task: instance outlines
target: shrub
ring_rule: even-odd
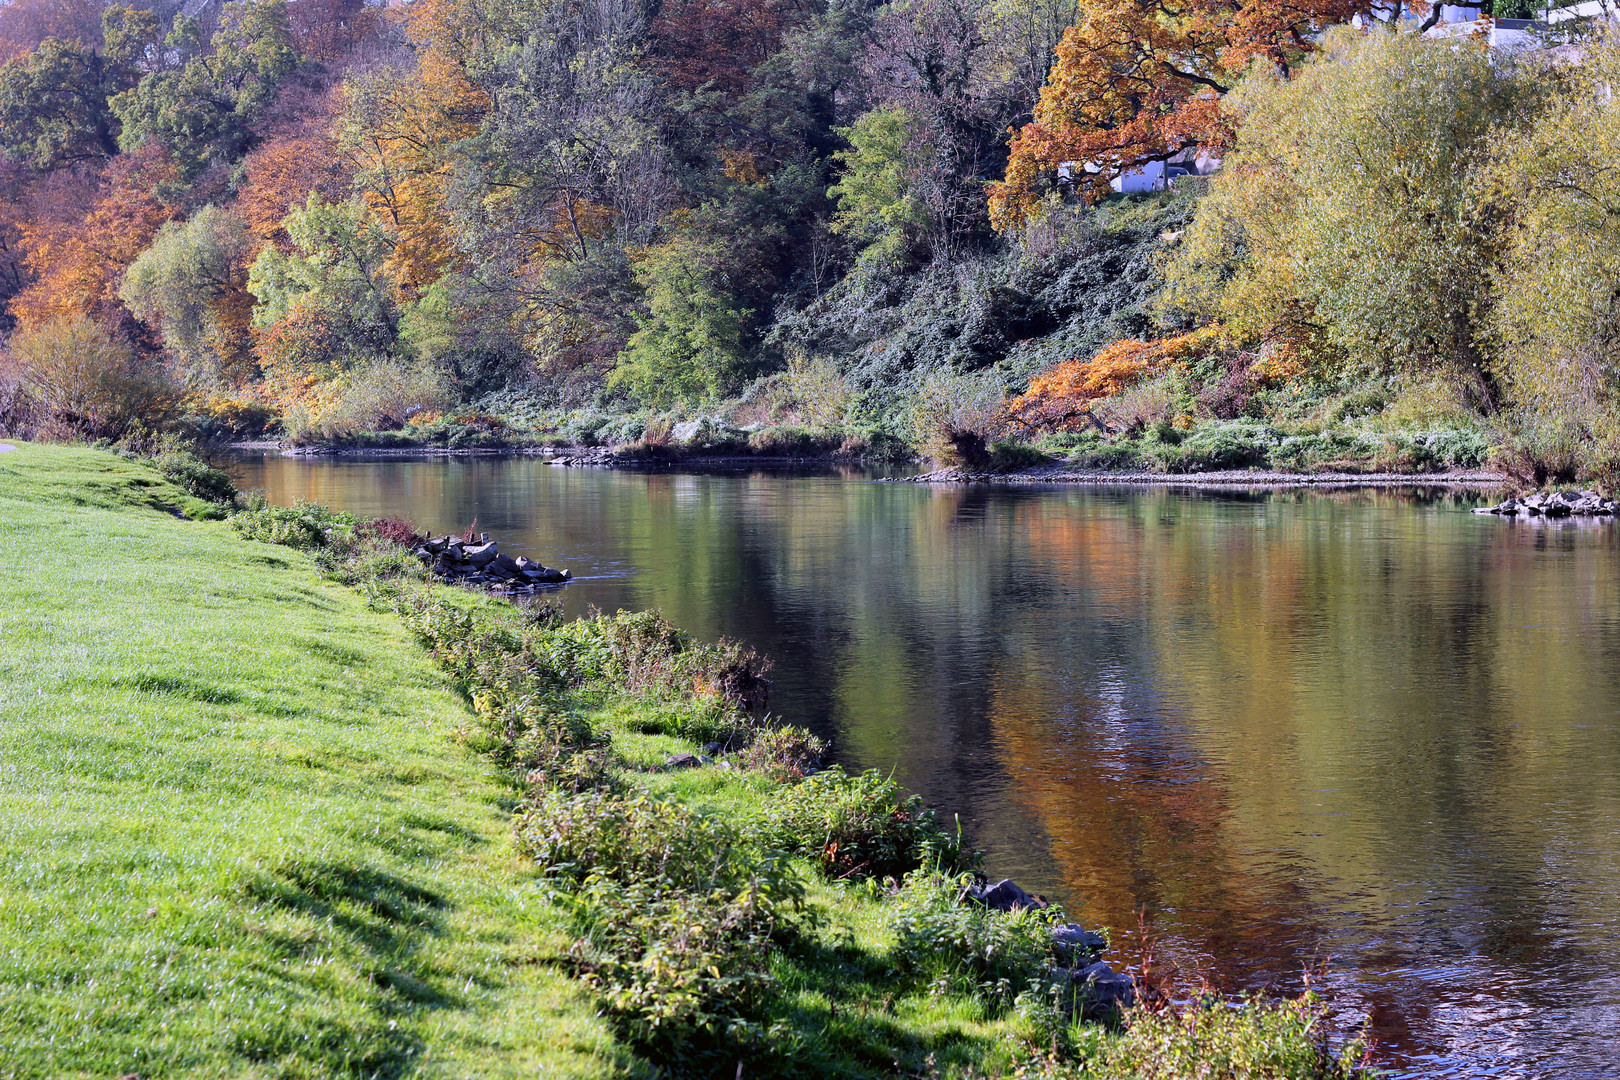
[[[672,1036],[683,1030],[749,1017],[770,982],[771,934],[802,902],[803,888],[780,856],[758,853],[732,824],[644,794],[626,797],[598,791],[575,795],[547,794],[516,822],[516,844],[548,877],[567,887],[556,898],[573,906],[575,928],[582,936],[571,957],[613,1011],[643,1037]]]
[[[1164,375],[1159,377],[1142,381],[1115,397],[1099,403],[1096,410],[1098,417],[1110,430],[1130,433],[1142,431],[1160,421],[1174,421],[1178,408],[1173,375]]]
[[[737,754],[736,759],[739,767],[762,771],[778,782],[791,782],[801,779],[818,768],[826,748],[823,740],[803,728],[791,726],[783,726],[769,729],[757,735],[752,742]]]
[[[209,465],[189,451],[176,447],[165,450],[152,459],[152,464],[170,480],[194,496],[209,502],[227,506],[233,503],[237,494],[235,483],[226,473]]]
[[[987,445],[1007,433],[1007,422],[1003,407],[1003,387],[992,374],[964,375],[936,372],[924,379],[909,407],[911,434],[914,444],[923,456],[941,464],[983,468],[988,464]]]
[[[1166,471],[1176,473],[1247,468],[1265,463],[1271,450],[1281,438],[1273,430],[1257,425],[1231,423],[1205,425],[1186,437],[1178,446],[1161,448],[1153,453]]]
[[[1493,458],[1493,463],[1526,488],[1539,489],[1549,484],[1570,483],[1581,475],[1585,446],[1584,433],[1577,424],[1536,415],[1518,418],[1503,439]]]
[[[616,446],[632,444],[642,439],[647,429],[647,418],[640,415],[627,415],[604,423],[596,430],[601,445]]]
[[[1448,430],[1431,433],[1425,443],[1435,460],[1447,466],[1458,468],[1477,468],[1487,460],[1491,452],[1491,445],[1483,435],[1473,430]]]
[[[1237,1008],[1209,994],[1182,1008],[1153,1012],[1139,1008],[1129,1014],[1124,1032],[1116,1038],[1094,1028],[1075,1050],[1078,1060],[1073,1076],[1102,1079],[1177,1080],[1194,1076],[1211,1080],[1374,1080],[1376,1073],[1364,1065],[1366,1046],[1355,1040],[1335,1054],[1329,1043],[1329,1026],[1325,1006],[1312,994],[1293,1001],[1270,1001],[1251,996]]]
[[[1135,339],[1119,340],[1085,361],[1073,360],[1060,364],[1032,380],[1026,392],[1009,402],[1008,411],[1013,420],[1030,430],[1043,431],[1077,430],[1094,422],[1096,402],[1120,395],[1144,379],[1174,364],[1182,363],[1208,352],[1229,352],[1216,330],[1208,328],[1150,342]]]
[[[845,437],[842,431],[832,430],[818,431],[798,426],[784,425],[758,430],[748,436],[748,446],[753,453],[764,456],[801,457],[812,457],[828,454],[840,448],[844,444]]]
[[[1364,465],[1370,456],[1371,446],[1359,436],[1338,431],[1292,436],[1282,439],[1271,453],[1271,461],[1278,467],[1305,471],[1325,468],[1348,469]]]
[[[139,423],[159,427],[176,416],[183,389],[157,362],[139,357],[131,346],[94,321],[84,317],[57,317],[36,328],[19,329],[9,340],[6,382],[14,383],[9,409],[20,417],[23,413],[21,397],[26,396],[35,430],[25,434],[59,438],[120,437]]]
[[[813,428],[836,428],[844,422],[854,400],[855,390],[851,382],[832,361],[824,358],[809,359],[800,351],[790,358],[781,380],[788,407],[792,409],[799,422]]]
[[[402,547],[413,548],[419,543],[420,539],[413,524],[405,520],[394,518],[376,518],[360,523],[356,531],[360,535]]]
[[[327,382],[306,399],[297,402],[286,411],[285,422],[294,440],[343,438],[361,432],[400,429],[415,415],[440,410],[450,401],[450,389],[442,374],[428,365],[390,360],[375,360],[359,365]]]
[[[233,515],[229,520],[232,527],[246,539],[282,545],[304,550],[312,550],[325,547],[336,534],[352,529],[356,520],[348,514],[335,513],[320,505],[301,500],[290,507],[267,505],[260,500],[256,506]]]
[[[991,471],[1000,472],[1012,472],[1052,463],[1052,457],[1038,448],[1029,444],[1008,439],[1002,439],[991,443],[987,449],[988,466]]]
[[[715,644],[698,643],[656,611],[636,612],[621,611],[613,615],[596,615],[580,628],[597,638],[605,650],[600,676],[627,690],[656,690],[672,695],[689,694],[718,701],[747,712],[763,707],[769,692],[769,682],[764,677],[770,663],[743,645],[725,640]]]
[[[824,875],[834,878],[901,876],[923,865],[937,865],[946,870],[958,870],[972,861],[973,855],[963,848],[960,836],[950,836],[939,827],[935,810],[924,808],[919,796],[901,797],[899,785],[874,770],[852,777],[836,765],[776,794],[766,814],[766,834],[770,842],[786,851],[816,858]]]
[[[1052,959],[1051,936],[1053,912],[1028,909],[1008,914],[975,904],[961,904],[958,897],[971,878],[950,876],[935,870],[919,870],[909,874],[897,896],[891,927],[896,938],[892,954],[898,967],[927,978],[972,986],[996,1001],[1007,1003],[1032,980],[1045,976]]]
[[[602,444],[600,434],[609,423],[611,418],[606,414],[587,411],[572,413],[560,429],[560,433],[570,446],[594,447]]]

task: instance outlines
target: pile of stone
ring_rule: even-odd
[[[440,578],[452,583],[484,587],[496,592],[523,593],[567,582],[572,578],[571,571],[553,569],[521,556],[514,558],[498,553],[497,544],[485,534],[478,534],[472,541],[460,536],[448,536],[435,540],[430,537],[417,545],[414,552]]]
[[[1560,491],[1510,498],[1495,506],[1475,509],[1475,514],[1492,514],[1505,516],[1558,518],[1571,517],[1613,517],[1616,513],[1616,500],[1604,499],[1597,491]]]

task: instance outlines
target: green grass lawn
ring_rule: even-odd
[[[356,592],[322,580],[299,552],[245,542],[222,525],[179,519],[195,502],[144,466],[84,449],[24,445],[0,458],[0,1073],[3,1077],[126,1076],[598,1076],[635,1068],[576,985],[544,960],[562,946],[510,848],[510,789],[488,765],[447,738],[468,710],[392,615],[369,610]]]

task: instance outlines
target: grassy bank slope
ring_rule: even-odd
[[[223,525],[177,520],[189,498],[145,467],[86,450],[23,445],[0,460],[0,791],[0,1076],[602,1075],[619,1056],[590,1003],[554,968],[524,962],[554,938],[518,888],[523,879],[509,842],[511,789],[445,734],[466,717],[463,704],[391,615],[370,611],[353,591],[321,580],[301,553],[242,541]]]

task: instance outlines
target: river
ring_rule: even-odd
[[[528,458],[300,459],[264,456],[234,462],[239,481],[285,503],[304,497],[361,514],[402,516],[441,532],[476,522],[508,551],[572,570],[576,580],[557,594],[568,610],[656,607],[696,635],[738,637],[774,659],[772,710],[823,733],[849,768],[880,767],[963,823],[995,873],[1061,900],[1082,921],[1113,928],[1120,958],[1139,963],[1145,924],[1154,968],[1227,988],[1297,989],[1309,967],[1344,1024],[1369,1023],[1379,1062],[1399,1077],[1620,1077],[1620,544],[1614,524],[1510,522],[1465,513],[1485,495],[1382,491],[1200,492],[1192,489],[937,487],[881,483],[858,471],[695,474],[557,468]]]

